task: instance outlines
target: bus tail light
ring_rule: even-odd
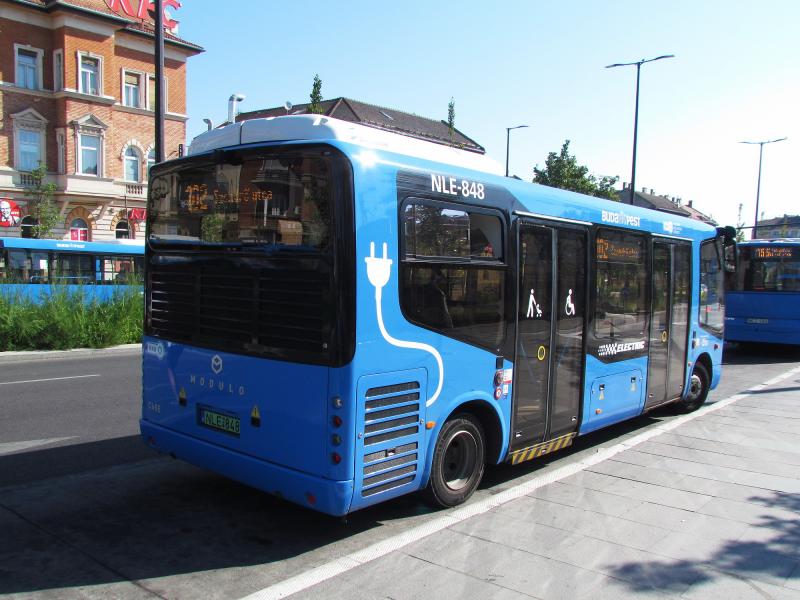
[[[343,421],[341,417],[337,415],[333,416],[332,421],[333,426],[338,428],[342,425]]]
[[[341,463],[342,458],[340,454],[339,454],[335,452],[331,454],[331,459],[333,463],[337,465]]]

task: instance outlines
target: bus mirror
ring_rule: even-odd
[[[722,242],[722,264],[724,271],[731,273],[735,273],[738,262],[738,247],[736,243],[736,229],[730,225],[723,227],[717,227],[717,233],[718,237]]]

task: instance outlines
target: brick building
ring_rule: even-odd
[[[53,238],[100,240],[142,235],[148,168],[154,160],[154,126],[155,94],[153,21],[138,1],[100,0],[0,0],[0,199],[18,209],[19,218],[0,223],[0,236],[26,236],[33,218],[27,214],[26,189],[34,183],[29,171],[43,164],[48,172],[45,181],[57,185],[55,198],[60,214]],[[199,46],[178,38],[175,29],[165,35],[166,114],[165,121],[165,157],[176,156],[186,134],[186,70],[188,58],[203,51]],[[126,7],[144,18],[126,14]]]

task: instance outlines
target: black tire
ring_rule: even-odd
[[[699,362],[695,364],[689,383],[689,388],[685,397],[675,405],[678,412],[685,413],[693,412],[699,408],[705,403],[709,390],[711,378],[707,368],[703,364]]]
[[[461,414],[453,417],[445,423],[437,439],[432,461],[430,480],[427,490],[429,498],[434,505],[447,508],[462,504],[473,494],[482,479],[485,463],[485,440],[483,430],[479,421],[471,415]]]

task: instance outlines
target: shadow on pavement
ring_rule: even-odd
[[[766,364],[795,363],[800,361],[800,346],[774,344],[734,343],[726,343],[724,347],[723,360],[723,365],[743,365]]]
[[[326,561],[363,546],[364,540],[355,539],[366,532],[371,543],[382,535],[377,531],[388,524],[435,512],[415,493],[349,515],[347,522],[308,510],[179,461],[156,459],[74,477],[68,477],[5,491],[0,500],[0,595],[113,584],[148,579],[147,590],[168,595],[172,589],[168,577],[270,564],[292,559],[313,551]],[[15,481],[41,479],[46,474],[73,473],[119,462],[118,452],[128,451],[127,459],[156,457],[135,435],[125,438],[12,455],[0,459],[0,469]],[[565,451],[520,466],[500,465],[487,470],[482,489],[511,482],[566,456],[646,427],[656,420],[650,415],[585,436]],[[276,569],[280,574],[294,567],[284,565]]]
[[[79,473],[101,468],[143,460],[152,459],[157,455],[144,444],[139,435],[124,437],[78,444],[62,445],[50,448],[0,456],[0,487],[23,484],[46,479]]]
[[[800,511],[800,496],[783,492],[770,492],[765,490],[764,494],[748,498],[748,502],[769,508],[772,514],[762,514],[754,525],[762,535],[757,535],[757,540],[726,541],[704,561],[672,560],[667,558],[646,562],[633,562],[611,567],[611,572],[622,580],[621,585],[627,585],[632,592],[650,592],[654,587],[662,591],[680,593],[685,590],[687,582],[699,586],[711,584],[719,575],[718,570],[738,580],[749,579],[768,582],[779,586],[786,580],[795,582],[800,581],[800,571],[797,567],[800,542],[800,521],[795,517]],[[753,588],[754,597],[771,597]],[[784,519],[776,514],[786,514]]]

